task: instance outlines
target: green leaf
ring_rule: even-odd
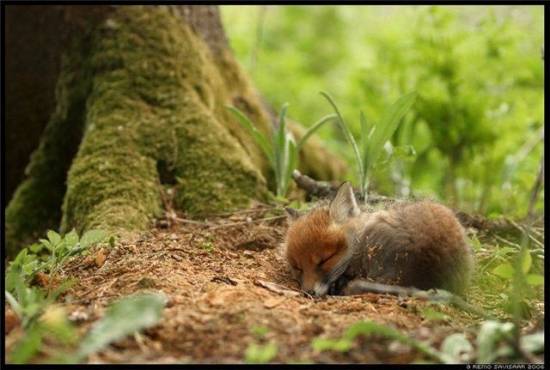
[[[74,247],[79,241],[79,238],[77,233],[75,229],[72,229],[69,233],[64,236],[64,240],[66,244],[66,246],[70,249]]]
[[[269,331],[269,328],[262,326],[255,326],[251,328],[251,332],[255,335],[261,338],[265,336]]]
[[[482,363],[491,363],[497,358],[496,349],[499,343],[505,336],[510,335],[513,328],[513,324],[509,322],[503,323],[491,320],[482,323],[478,333],[477,342],[478,353],[477,362]]]
[[[312,348],[316,351],[322,351],[331,350],[339,352],[347,352],[352,348],[353,344],[353,340],[346,338],[337,339],[319,338],[314,338],[312,342]]]
[[[78,351],[78,357],[83,357],[100,350],[112,342],[123,338],[130,334],[145,328],[153,326],[160,320],[166,301],[164,295],[154,294],[143,294],[126,297],[117,301],[109,307],[104,317],[95,324],[82,341]]]
[[[444,313],[437,310],[431,307],[427,307],[422,309],[421,308],[420,312],[423,318],[429,321],[444,321],[449,320],[449,316]]]
[[[225,107],[232,112],[238,120],[238,121],[245,129],[249,131],[256,143],[258,144],[270,163],[273,165],[274,163],[274,158],[272,148],[269,142],[264,135],[257,130],[253,123],[249,120],[247,116],[235,107],[227,106]]]
[[[510,263],[506,262],[499,265],[495,268],[492,271],[492,273],[502,278],[507,279],[512,279],[512,278],[514,274],[514,269],[513,267]]]
[[[315,123],[310,127],[309,128],[300,139],[297,144],[296,147],[298,152],[299,152],[309,137],[316,131],[320,128],[327,122],[337,119],[337,116],[334,114],[330,114],[323,117]]]
[[[447,363],[460,363],[466,361],[470,359],[473,351],[473,347],[466,337],[463,333],[455,333],[447,337],[446,337],[441,346],[441,352],[449,357]]]
[[[8,361],[12,363],[19,364],[26,363],[37,353],[41,346],[43,334],[41,329],[39,325],[34,325],[31,330],[28,330],[25,336],[23,336],[20,342],[18,342],[16,346],[8,356]]]
[[[401,97],[394,103],[384,115],[380,123],[378,123],[369,141],[368,151],[366,155],[369,161],[369,167],[372,167],[376,162],[382,151],[382,149],[386,141],[390,140],[398,127],[402,119],[412,106],[416,97],[416,92],[412,92]]]
[[[49,240],[40,238],[42,239],[39,239],[40,242],[50,253],[54,251],[54,245],[51,244]]]
[[[272,145],[274,154],[275,162],[274,168],[275,172],[277,191],[277,196],[286,196],[284,187],[285,171],[288,165],[288,159],[289,155],[288,150],[288,140],[286,130],[286,123],[285,118],[288,107],[288,103],[284,103],[281,109],[277,128],[272,138]]]
[[[266,363],[270,362],[274,358],[275,358],[278,352],[278,345],[274,342],[270,342],[264,345],[260,345],[253,343],[246,349],[245,354],[245,361],[248,363]]]
[[[285,196],[288,189],[288,187],[292,174],[292,172],[296,169],[297,165],[297,149],[295,144],[293,140],[291,138],[288,143],[288,150],[289,154],[288,163],[285,172],[285,178],[284,176],[285,183],[284,190]]]
[[[524,249],[522,253],[521,264],[521,270],[523,274],[527,274],[529,271],[531,267],[532,263],[532,257],[528,249]]]
[[[44,245],[43,244],[35,243],[31,245],[27,248],[33,253],[36,254],[40,252],[44,247]]]
[[[374,126],[370,130],[364,113],[365,112],[361,111],[360,112],[361,137],[361,143],[360,152],[363,159],[364,172],[366,173],[369,162],[365,155],[368,151],[369,135],[373,132]]]
[[[526,276],[526,281],[529,285],[534,286],[544,285],[544,277],[543,275],[535,274],[530,274]]]
[[[530,353],[538,353],[544,351],[544,331],[540,331],[533,334],[522,336],[520,339],[520,346],[526,351]]]
[[[50,230],[48,231],[47,232],[47,236],[49,240],[54,247],[58,244],[59,244],[62,239],[60,235],[54,231]]]
[[[359,321],[358,323],[354,324],[347,329],[344,335],[344,337],[349,339],[353,339],[359,335],[363,335],[367,336],[372,334],[379,335],[390,338],[405,338],[402,334],[396,330],[388,326],[379,324],[372,321]]]
[[[107,236],[107,234],[102,230],[89,230],[83,234],[80,240],[80,242],[81,246],[85,248],[92,245],[100,242],[104,240]]]
[[[23,314],[23,310],[21,306],[9,291],[5,290],[5,298],[13,310],[17,315],[21,320]]]

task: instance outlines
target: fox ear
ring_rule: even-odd
[[[285,210],[287,215],[287,219],[290,224],[292,222],[299,218],[299,212],[295,209],[289,207],[285,207]]]
[[[359,215],[360,211],[355,198],[351,184],[349,182],[345,182],[345,183],[341,185],[335,197],[330,204],[329,210],[329,214],[332,221],[338,224],[344,223],[348,218],[353,217]]]

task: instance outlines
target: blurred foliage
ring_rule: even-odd
[[[520,352],[512,346],[514,325],[510,322],[502,322],[491,320],[480,322],[478,334],[475,339],[475,348],[464,333],[453,333],[445,338],[438,349],[430,343],[407,336],[391,326],[377,323],[373,321],[359,321],[348,327],[341,337],[336,339],[319,337],[314,339],[311,344],[316,351],[327,351],[348,352],[353,350],[357,345],[356,338],[361,337],[378,337],[400,342],[415,349],[426,357],[439,363],[453,364],[473,362],[478,363],[493,363],[497,360],[523,360],[524,353],[532,354],[544,352],[544,332],[540,331],[532,334],[520,336],[518,344],[521,348]]]
[[[395,148],[411,146],[415,156],[391,156],[375,169],[371,186],[378,192],[403,196],[419,195],[436,197],[463,209],[493,215],[503,214],[522,218],[527,212],[530,191],[537,174],[543,149],[541,141],[543,122],[543,62],[540,55],[543,42],[543,8],[539,6],[375,6],[222,6],[225,28],[235,53],[264,96],[276,108],[286,101],[293,105],[293,118],[309,126],[320,116],[331,111],[319,96],[318,91],[326,91],[333,96],[355,135],[360,133],[358,111],[364,111],[367,121],[379,122],[383,113],[394,100],[410,91],[418,91],[418,99],[392,139]],[[319,131],[329,147],[350,161],[349,179],[354,180],[352,151],[336,127],[329,125]],[[540,212],[543,206],[543,192],[535,208]]]

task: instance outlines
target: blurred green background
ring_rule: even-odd
[[[417,91],[419,97],[391,141],[393,145],[375,168],[372,189],[380,193],[401,196],[430,196],[468,211],[480,212],[490,216],[502,214],[512,217],[525,217],[528,207],[530,194],[539,170],[543,151],[544,83],[542,52],[544,25],[543,6],[222,6],[222,18],[232,47],[238,59],[264,97],[278,110],[285,101],[290,103],[288,116],[308,126],[332,110],[318,92],[325,91],[332,95],[357,138],[359,134],[359,111],[364,110],[368,121],[376,122],[391,103],[407,92]],[[318,132],[329,147],[349,161],[349,178],[354,182],[352,151],[335,125],[327,125]],[[536,210],[542,214],[544,193],[537,202]]]

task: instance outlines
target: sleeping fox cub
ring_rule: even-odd
[[[468,282],[473,263],[471,251],[465,239],[464,230],[451,210],[442,205],[428,201],[415,202],[395,205],[386,210],[369,213],[360,212],[350,183],[344,183],[329,206],[315,209],[300,217],[295,210],[287,209],[290,224],[286,237],[286,256],[294,276],[300,283],[303,290],[316,296],[347,293],[346,284],[353,285],[353,279],[367,279],[380,283],[425,289],[442,288],[461,295]]]

